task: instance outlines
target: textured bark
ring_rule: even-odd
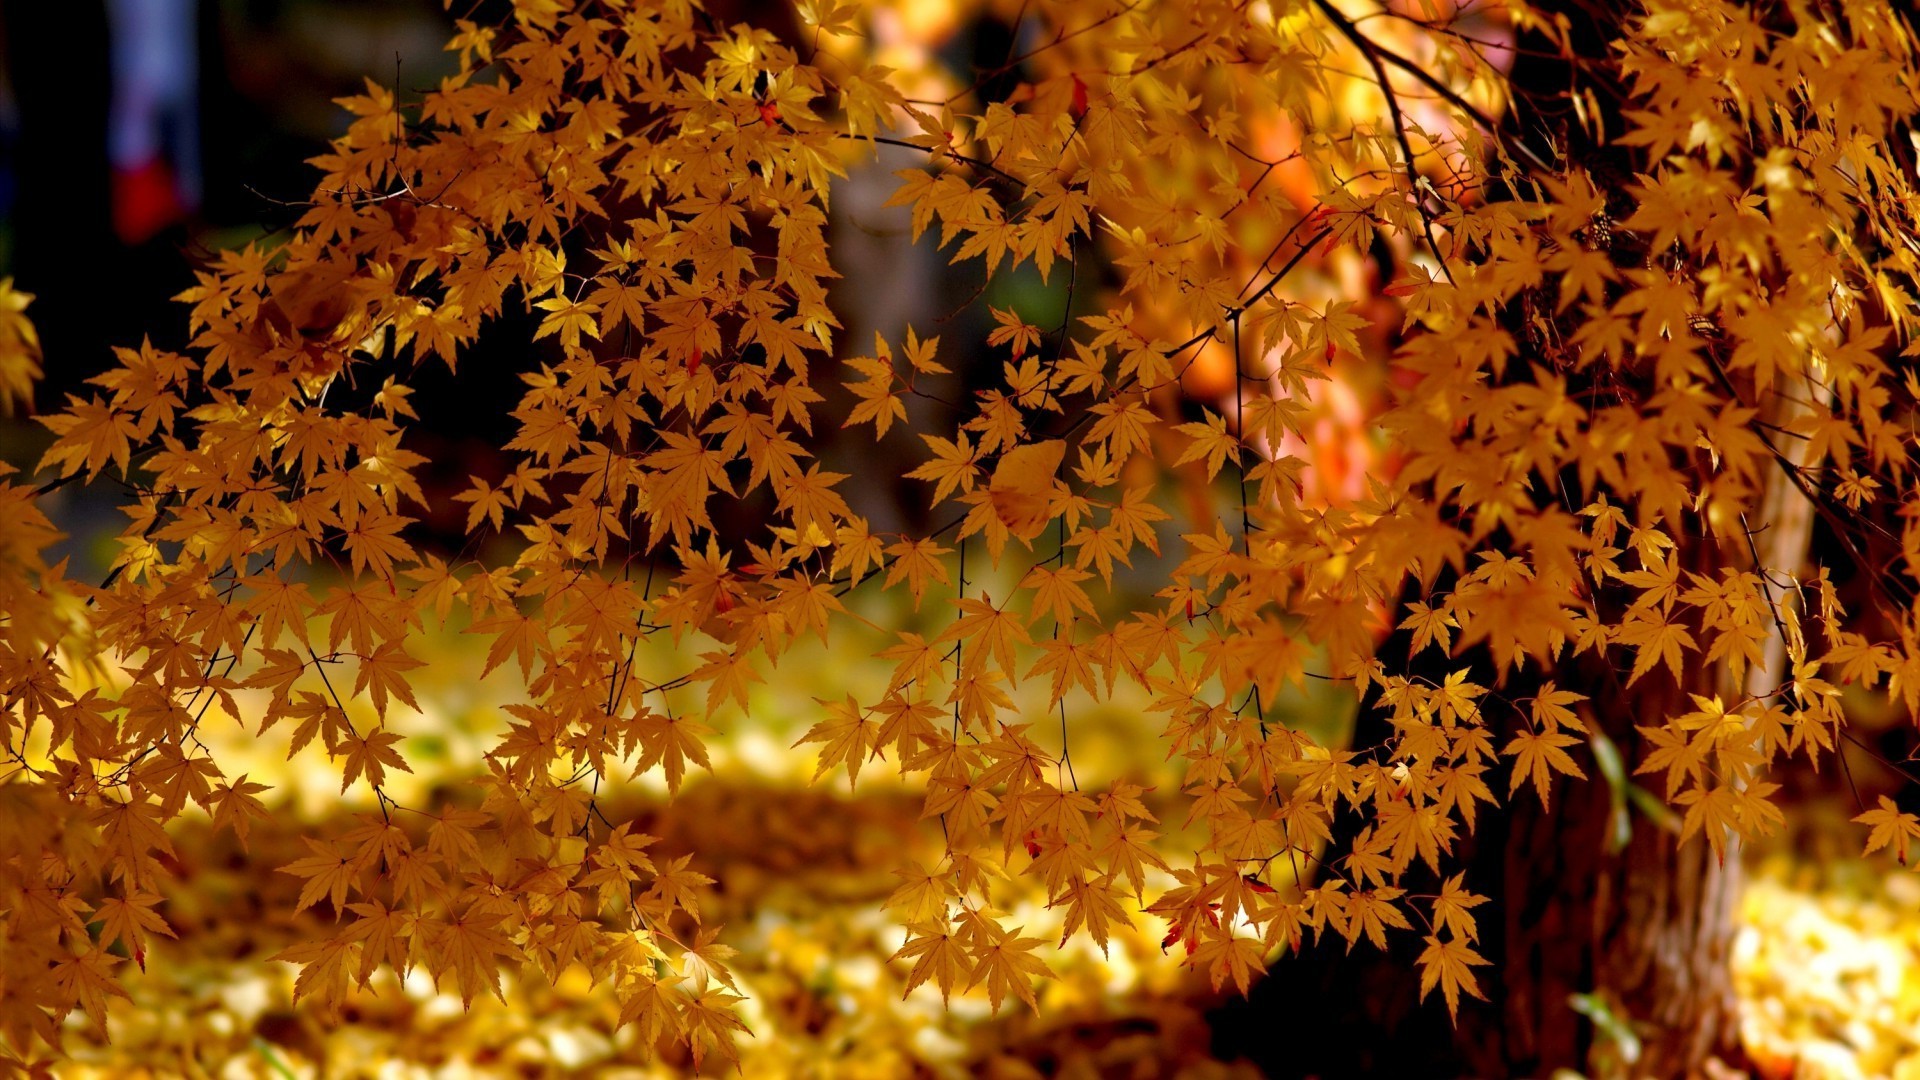
[[[1384,957],[1365,944],[1348,954],[1337,936],[1280,959],[1246,1002],[1225,1001],[1215,1015],[1219,1051],[1248,1056],[1270,1076],[1430,1076],[1537,1077],[1565,1067],[1587,1075],[1674,1078],[1701,1075],[1710,1059],[1738,1060],[1735,1004],[1728,969],[1740,872],[1736,849],[1723,865],[1700,837],[1679,846],[1675,837],[1637,814],[1629,845],[1615,854],[1606,850],[1612,800],[1606,783],[1595,775],[1587,782],[1556,782],[1553,805],[1545,810],[1524,790],[1508,810],[1482,818],[1477,835],[1460,850],[1469,886],[1494,900],[1481,910],[1482,950],[1492,964],[1478,973],[1488,1002],[1463,1000],[1457,1029],[1436,996],[1419,1004],[1413,959],[1418,940],[1397,941]],[[1573,994],[1601,994],[1633,1025],[1642,1047],[1633,1065],[1568,1001]],[[1637,688],[1614,715],[1647,718],[1671,704]]]
[[[1735,1004],[1728,970],[1740,876],[1739,850],[1731,846],[1723,864],[1701,837],[1678,845],[1674,836],[1636,813],[1630,841],[1619,853],[1606,850],[1612,798],[1605,782],[1595,775],[1587,782],[1558,786],[1553,807],[1545,811],[1524,794],[1508,812],[1503,836],[1476,854],[1472,877],[1501,904],[1500,922],[1487,924],[1489,1005],[1463,1017],[1459,1042],[1473,1073],[1490,1076],[1540,1076],[1562,1066],[1597,1076],[1622,1075],[1670,1078],[1698,1075],[1710,1059],[1738,1056]],[[1642,1042],[1636,1062],[1625,1061],[1621,1048],[1569,1004],[1572,994],[1599,994]],[[1636,689],[1613,712],[1625,721],[1662,716],[1675,704],[1664,693]],[[1630,724],[1622,722],[1612,736],[1624,747],[1634,746]]]
[[[1642,830],[1612,873],[1596,882],[1603,890],[1593,912],[1597,941],[1594,982],[1620,996],[1627,1015],[1644,1019],[1650,1030],[1633,1074],[1654,1077],[1693,1075],[1712,1057],[1732,1058],[1738,1055],[1737,1015],[1729,968],[1741,871],[1737,846],[1731,846],[1724,863],[1700,840],[1679,847],[1654,830]]]
[[[1741,875],[1739,844],[1729,840],[1723,861],[1701,837],[1677,845],[1673,836],[1636,814],[1629,842],[1617,855],[1605,852],[1612,795],[1595,776],[1592,783],[1567,785],[1550,811],[1524,799],[1510,809],[1507,836],[1498,846],[1505,919],[1497,972],[1503,978],[1503,1025],[1480,1033],[1490,1051],[1482,1056],[1466,1045],[1478,1073],[1519,1076],[1568,1064],[1599,1076],[1680,1077],[1698,1075],[1712,1058],[1739,1058],[1737,1015],[1729,969]],[[1587,685],[1563,681],[1593,698],[1596,721],[1634,763],[1639,739],[1633,726],[1690,710],[1682,692],[1734,699],[1771,694],[1786,678],[1785,642],[1776,634],[1766,644],[1765,659],[1737,683],[1725,668],[1694,667],[1679,687],[1657,672],[1632,690],[1621,686],[1617,674],[1587,666]],[[1710,573],[1715,563],[1744,555],[1773,572],[1796,573],[1804,566],[1811,541],[1814,511],[1782,468],[1769,477],[1754,535],[1720,543],[1697,539],[1688,560],[1696,572]],[[1634,1028],[1642,1043],[1633,1062],[1565,1004],[1570,994],[1602,991]],[[1802,408],[1784,397],[1766,419],[1776,427],[1787,427]],[[1490,850],[1474,858],[1481,879],[1488,877]],[[1787,464],[1798,465],[1801,443],[1782,449]],[[1661,777],[1644,777],[1659,795]]]

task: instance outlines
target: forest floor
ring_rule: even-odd
[[[705,927],[724,925],[752,1037],[741,1040],[741,1072],[710,1059],[705,1075],[758,1077],[1176,1077],[1205,1080],[1256,1075],[1252,1067],[1214,1060],[1204,1011],[1215,998],[1183,964],[1184,950],[1162,951],[1160,920],[1136,914],[1103,952],[1081,936],[1047,957],[1059,977],[1040,989],[1041,1016],[1011,1008],[993,1016],[984,993],[956,994],[949,1007],[930,984],[902,995],[908,963],[888,961],[904,934],[887,904],[905,859],[938,862],[938,833],[919,826],[921,790],[876,762],[850,792],[842,774],[814,781],[812,754],[793,751],[813,712],[791,703],[885,684],[886,667],[798,653],[783,666],[781,686],[757,686],[750,722],[714,747],[713,767],[666,804],[664,787],[645,777],[606,794],[606,812],[660,838],[657,854],[691,852],[717,884],[701,898]],[[292,917],[302,882],[272,869],[307,855],[303,837],[340,835],[354,813],[378,816],[359,784],[341,801],[337,767],[311,746],[287,758],[287,724],[264,735],[235,723],[210,723],[205,734],[225,767],[271,784],[281,799],[271,820],[255,824],[248,848],[186,822],[162,912],[181,939],[154,942],[143,971],[120,964],[131,999],[111,1002],[106,1043],[70,1016],[66,1058],[51,1071],[74,1077],[200,1076],[226,1078],[546,1076],[669,1077],[689,1075],[684,1052],[655,1057],[619,1019],[619,1005],[576,964],[551,985],[539,977],[503,980],[504,1000],[480,997],[469,1012],[418,969],[401,978],[382,969],[337,1017],[291,1005],[296,967],[267,959],[290,943],[334,932],[325,902]],[[1796,832],[1752,859],[1734,964],[1747,1048],[1763,1077],[1920,1080],[1920,875],[1858,856],[1855,800],[1803,792],[1789,813]],[[424,710],[404,749],[421,772],[389,778],[389,793],[407,806],[468,798],[454,777],[474,774],[497,737],[504,680],[472,680],[469,665],[448,662],[423,668],[416,686]],[[1074,758],[1083,779],[1108,772],[1179,791],[1133,703],[1112,700],[1075,718]],[[1013,920],[1041,937],[1060,934],[1060,913],[1031,896],[1008,901]],[[1327,702],[1301,701],[1302,722],[1335,714]],[[447,633],[436,646],[454,658],[474,640]],[[1179,832],[1179,808],[1169,802],[1158,830]]]
[[[887,929],[874,897],[845,896],[829,906],[775,892],[771,911],[732,910],[732,925],[747,927],[738,972],[755,1037],[742,1042],[742,1076],[753,1077],[1179,1077],[1199,1080],[1256,1075],[1249,1067],[1213,1060],[1203,1011],[1206,992],[1179,969],[1178,954],[1161,958],[1147,926],[1117,940],[1111,958],[1088,949],[1055,961],[1064,978],[1042,998],[1045,1016],[989,1014],[983,1003],[957,996],[951,1009],[919,991],[903,1001],[883,960]],[[481,998],[469,1012],[418,972],[402,980],[383,974],[336,1019],[287,1008],[295,968],[267,961],[272,942],[254,930],[205,926],[220,942],[189,942],[194,960],[160,942],[143,973],[127,972],[132,1000],[113,1002],[110,1046],[71,1026],[70,1059],[55,1067],[56,1075],[105,1078],[191,1075],[238,1078],[567,1076],[667,1077],[692,1075],[683,1056],[651,1060],[627,1030],[613,1030],[617,1007],[576,968],[551,987],[539,980],[508,984],[505,1002]],[[1920,1080],[1920,876],[1856,859],[1814,868],[1776,857],[1756,864],[1741,906],[1734,980],[1743,1005],[1743,1036],[1760,1076],[1774,1080]],[[872,932],[868,947],[829,954],[820,941],[858,939]],[[205,960],[208,943],[243,954],[232,960]],[[884,812],[850,831],[884,827]],[[731,1075],[711,1062],[703,1074]]]
[[[1766,1076],[1818,1080],[1889,1077],[1893,1080],[1920,1080],[1920,876],[1879,862],[1844,861],[1822,867],[1800,865],[1778,856],[1761,861],[1741,902],[1741,932],[1735,947],[1734,977],[1743,1008],[1743,1038],[1757,1066]]]

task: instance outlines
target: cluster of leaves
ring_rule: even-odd
[[[1643,729],[1687,832],[1718,845],[1776,824],[1767,769],[1783,755],[1834,748],[1842,684],[1920,701],[1907,424],[1920,384],[1897,348],[1915,327],[1916,173],[1906,146],[1920,99],[1911,29],[1885,0],[1759,12],[1726,2],[1651,0],[1621,28],[1617,63],[1638,175],[1618,185],[1498,129],[1475,99],[1498,73],[1438,16],[1364,28],[1330,1],[1053,4],[1021,94],[970,110],[966,91],[929,113],[857,48],[801,54],[762,29],[720,26],[684,0],[520,0],[502,27],[461,24],[458,72],[411,110],[372,84],[285,241],[222,254],[189,292],[192,350],[132,349],[54,416],[49,486],[0,488],[0,741],[8,757],[0,854],[0,1032],[24,1053],[76,1009],[101,1023],[119,955],[169,930],[158,906],[175,820],[192,803],[244,837],[262,786],[224,772],[198,734],[210,708],[322,748],[381,811],[283,868],[339,929],[288,949],[302,996],[331,1004],[382,969],[422,968],[469,999],[498,991],[503,964],[554,977],[579,964],[611,984],[641,1038],[731,1055],[739,1023],[724,948],[700,916],[698,855],[655,859],[651,837],[607,815],[600,786],[656,770],[677,790],[733,707],[800,638],[832,634],[855,587],[954,603],[938,632],[899,632],[884,694],[827,703],[806,740],[853,779],[876,757],[923,776],[945,851],[901,896],[908,982],[1033,1001],[1045,943],[993,906],[996,875],[1017,869],[1101,946],[1129,906],[1148,906],[1199,968],[1244,989],[1274,948],[1322,933],[1379,944],[1422,923],[1422,989],[1476,995],[1476,896],[1444,866],[1504,769],[1546,801],[1592,719],[1551,677],[1583,655],[1701,693]],[[879,532],[817,460],[818,369],[833,347],[826,198],[846,156],[883,141],[920,151],[893,200],[990,274],[1029,263],[1083,291],[1104,258],[1120,285],[1051,330],[1006,311],[960,363],[1001,377],[927,430],[896,431],[957,351],[915,334],[848,363],[849,422],[926,451],[914,470],[942,527]],[[463,493],[472,535],[507,534],[509,554],[441,557],[410,540],[423,458],[407,447],[410,364],[449,364],[510,304],[541,313],[508,476]],[[1403,390],[1379,423],[1401,466],[1352,503],[1309,498],[1302,480],[1315,382],[1363,351],[1349,302],[1300,298],[1297,276],[1377,248],[1404,264]],[[401,805],[384,786],[407,762],[387,717],[414,708],[412,639],[449,618],[489,642],[485,668],[518,670],[527,694],[487,761],[480,804]],[[1126,683],[1151,696],[1200,842],[1175,852],[1128,777],[1082,787],[1069,753],[1073,705]],[[89,588],[41,558],[54,534],[33,500],[53,484],[107,471],[140,484],[110,580]],[[1170,579],[1150,604],[1128,604],[1115,574],[1169,541],[1153,485],[1166,469],[1198,471],[1236,512],[1179,537]],[[1869,615],[1849,616],[1833,573],[1764,559],[1752,538],[1790,505],[1809,505],[1859,552]],[[1391,738],[1342,750],[1276,721],[1275,701],[1311,676],[1349,682],[1391,722]],[[1232,362],[1231,407],[1170,424],[1180,373],[1220,348]],[[864,12],[818,1],[798,11],[813,41],[850,39]],[[665,681],[636,676],[638,650],[691,660]],[[1263,157],[1255,123],[1293,128],[1297,149]],[[1047,687],[1044,729],[1011,696],[1023,682]],[[1412,82],[1440,98],[1423,125],[1400,100]],[[1415,658],[1376,655],[1393,625],[1412,632]],[[1514,8],[1512,21],[1552,39],[1558,24]],[[981,567],[1005,565],[1009,588],[990,595]]]
[[[698,851],[700,867],[717,881],[698,894],[709,933],[724,923],[724,940],[740,952],[723,960],[754,1038],[739,1040],[740,1069],[749,1075],[800,1075],[824,1060],[844,1062],[850,1076],[875,1077],[988,1070],[1045,1054],[1062,1061],[1154,1059],[1169,1064],[1208,1060],[1208,1040],[1181,972],[1145,918],[1118,932],[1110,960],[1084,943],[1049,958],[1060,977],[1042,987],[1040,1016],[1021,1009],[990,1016],[985,995],[947,1007],[932,989],[902,998],[908,965],[882,962],[901,940],[899,921],[882,906],[900,885],[899,858],[937,853],[940,837],[915,825],[916,792],[864,782],[858,795],[807,782],[810,762],[769,762],[779,773],[754,772],[716,746],[714,778],[689,785],[670,802],[625,791],[603,802],[609,815],[660,836],[652,851]],[[303,834],[338,831],[379,815],[369,806],[316,819],[281,812],[251,829],[246,849],[204,820],[182,822],[173,835],[179,856],[164,911],[179,940],[159,942],[110,1014],[111,1045],[84,1036],[70,1040],[62,1074],[115,1076],[142,1069],[215,1074],[231,1069],[358,1074],[386,1071],[561,1076],[596,1069],[674,1076],[691,1065],[689,1047],[649,1046],[634,1025],[623,1025],[616,991],[576,964],[551,982],[539,972],[503,971],[503,1001],[477,997],[467,1010],[418,968],[406,977],[383,966],[334,1013],[289,1004],[297,967],[266,960],[281,948],[338,931],[326,901],[295,913],[304,879],[257,871],[304,856]],[[436,673],[416,688],[423,707],[442,711],[462,693],[458,675]],[[266,762],[260,776],[297,783],[299,770],[324,771],[324,761],[305,751],[287,766]],[[457,634],[421,643],[433,666],[466,651]],[[228,757],[245,752],[244,735],[221,731],[215,746]],[[454,716],[481,734],[487,706]],[[395,796],[411,799],[419,783],[393,783]],[[437,767],[458,768],[465,749]],[[1044,916],[1032,898],[1020,907]]]

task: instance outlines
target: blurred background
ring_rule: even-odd
[[[86,0],[58,5],[8,0],[0,6],[0,272],[39,298],[33,310],[49,360],[43,402],[54,401],[107,364],[109,346],[135,345],[149,333],[158,345],[183,345],[185,322],[167,299],[192,283],[191,267],[199,256],[269,234],[290,216],[280,202],[299,198],[312,187],[312,171],[304,162],[347,126],[333,98],[361,91],[367,77],[408,88],[430,87],[454,67],[442,49],[453,23],[434,0]]]

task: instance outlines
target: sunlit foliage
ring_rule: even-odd
[[[0,787],[0,1032],[19,1056],[55,1045],[70,1013],[101,1026],[127,961],[174,932],[164,900],[189,806],[245,842],[272,794],[211,750],[203,725],[233,722],[325,751],[342,791],[370,789],[378,805],[256,873],[296,879],[292,907],[327,912],[327,928],[277,954],[301,967],[295,993],[325,1009],[385,973],[420,971],[467,1002],[500,993],[502,976],[606,983],[641,1041],[732,1058],[742,1026],[728,940],[705,915],[702,852],[666,854],[611,793],[639,776],[678,791],[800,643],[863,630],[850,596],[894,589],[923,614],[885,630],[883,687],[796,701],[819,771],[861,785],[896,769],[923,779],[928,858],[896,867],[903,984],[1035,1006],[1057,945],[999,906],[1020,881],[1099,949],[1143,909],[1197,970],[1244,991],[1277,949],[1331,934],[1357,947],[1418,935],[1420,987],[1454,1009],[1479,990],[1481,904],[1448,859],[1482,814],[1582,777],[1591,714],[1563,671],[1591,652],[1629,687],[1711,665],[1726,689],[1638,722],[1651,751],[1632,762],[1676,808],[1683,837],[1715,847],[1776,827],[1774,764],[1835,750],[1847,685],[1920,705],[1911,466],[1916,252],[1914,37],[1895,5],[1647,1],[1617,29],[1627,130],[1593,133],[1638,155],[1635,176],[1596,176],[1510,107],[1497,54],[1439,6],[1368,13],[1324,0],[1034,3],[1017,14],[1040,28],[1004,101],[879,63],[869,26],[901,12],[818,0],[798,6],[793,40],[668,0],[520,0],[503,26],[460,25],[457,73],[412,107],[370,83],[290,233],[219,256],[186,294],[191,350],[133,347],[44,421],[57,437],[34,480],[0,488],[0,735],[9,765]],[[1070,281],[1068,318],[1042,327],[1002,309],[981,341],[919,327],[836,364],[835,263],[826,239],[831,183],[882,143],[919,152],[892,198],[955,262]],[[459,494],[472,544],[455,554],[422,547],[411,373],[461,359],[509,308],[534,313],[509,475]],[[403,751],[426,632],[463,628],[522,688],[469,791],[394,785],[430,764]],[[1395,384],[1361,468],[1322,456],[1329,379],[1363,364],[1371,315],[1324,282],[1385,251]],[[44,561],[54,532],[35,500],[64,482],[106,474],[136,486],[111,576],[95,588]],[[1137,694],[1184,775],[1171,811],[1136,777],[1075,769],[1076,716],[1116,694]],[[1314,680],[1341,683],[1391,719],[1387,741],[1344,747],[1285,721],[1279,702]],[[1756,541],[1784,484],[1855,556],[1830,568]],[[854,511],[848,491],[902,473],[919,483],[931,528],[896,532]],[[0,328],[0,400],[22,398],[37,366],[12,292]],[[854,476],[819,462],[836,416],[881,446]],[[1868,845],[1906,853],[1920,822],[1890,806],[1867,814]],[[1224,382],[1193,419],[1179,417],[1176,389],[1203,362]],[[1513,5],[1490,25],[1556,39],[1563,23]],[[1218,515],[1183,526],[1168,508],[1173,475]],[[1143,602],[1119,578],[1149,557],[1169,570]],[[963,369],[991,387],[957,402],[928,387]],[[1411,633],[1412,655],[1378,648],[1394,628]],[[1496,740],[1489,712],[1521,722]]]

